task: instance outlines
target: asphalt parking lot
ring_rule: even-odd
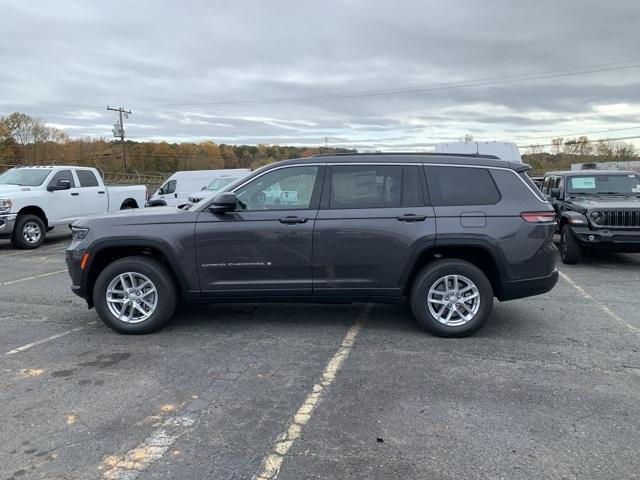
[[[575,267],[560,265],[562,277],[556,289],[545,296],[495,304],[493,318],[477,335],[464,339],[439,339],[418,330],[406,306],[217,305],[180,307],[176,319],[158,334],[125,337],[108,330],[81,300],[71,294],[64,259],[69,231],[54,232],[39,251],[14,251],[7,240],[0,240],[0,400],[3,424],[0,430],[0,479],[237,479],[268,478],[279,470],[278,479],[419,479],[640,478],[640,255],[591,256]]]

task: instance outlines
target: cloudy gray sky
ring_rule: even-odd
[[[0,0],[0,115],[19,110],[42,118],[73,136],[110,137],[115,114],[106,111],[106,105],[131,107],[133,114],[125,125],[128,137],[143,140],[193,141],[212,140],[221,143],[316,145],[325,144],[372,149],[420,150],[435,142],[459,138],[467,132],[482,140],[517,140],[518,144],[548,143],[552,135],[591,132],[593,138],[640,136],[640,3],[636,0],[523,1],[505,0],[425,1],[338,0],[306,1],[260,0],[104,1]]]

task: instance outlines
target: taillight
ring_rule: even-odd
[[[555,212],[551,211],[535,211],[533,212],[523,212],[519,215],[522,219],[529,223],[546,223],[555,222]]]

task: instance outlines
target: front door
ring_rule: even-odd
[[[196,251],[201,291],[206,294],[221,297],[245,296],[293,295],[310,295],[312,288],[312,243],[314,223],[317,216],[323,168],[320,164],[276,168],[256,177],[234,190],[238,200],[237,211],[221,214],[213,213],[207,209],[200,213],[196,229]]]
[[[48,194],[50,209],[49,222],[54,224],[74,221],[82,216],[82,201],[80,197],[80,189],[77,187],[76,182],[71,170],[59,170],[52,177],[48,185],[57,185],[60,180],[68,180],[71,188],[66,190],[58,190],[50,192],[45,192]]]
[[[434,245],[436,232],[434,210],[426,201],[424,173],[419,165],[394,165],[362,164],[358,165],[334,165],[329,167],[324,184],[320,211],[317,217],[314,235],[314,295],[325,296],[356,296],[383,295],[396,296],[402,293],[402,287],[408,273],[407,269],[416,252]]]

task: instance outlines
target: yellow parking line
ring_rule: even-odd
[[[63,273],[68,271],[65,268],[64,270],[60,270],[39,275],[24,278],[6,282],[0,284],[0,286],[6,286],[25,282],[58,274]]]
[[[315,408],[323,397],[327,389],[333,382],[338,372],[347,358],[353,346],[356,337],[360,331],[371,309],[371,305],[368,305],[347,332],[340,346],[327,365],[322,375],[320,382],[314,385],[312,390],[291,420],[284,432],[278,436],[270,452],[264,457],[260,472],[255,478],[259,480],[271,480],[276,478],[279,473],[284,457],[295,442],[300,436],[303,428],[308,422]]]
[[[640,335],[640,328],[630,324],[616,314],[612,311],[604,304],[593,298],[593,296],[591,295],[580,286],[570,277],[566,274],[562,272],[559,272],[560,276],[577,291],[586,299],[593,301],[605,314],[629,330],[637,335]]]

